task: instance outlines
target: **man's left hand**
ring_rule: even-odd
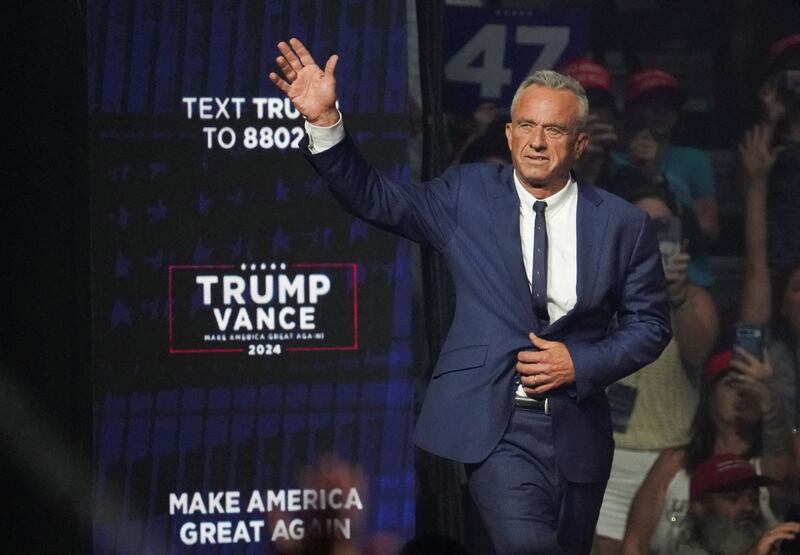
[[[743,555],[768,555],[776,552],[776,548],[780,541],[788,541],[794,539],[800,530],[800,523],[796,522],[785,522],[779,524],[765,532],[757,542],[746,551]]]
[[[520,374],[520,380],[527,395],[542,395],[551,390],[573,383],[575,379],[575,370],[571,356],[565,345],[561,342],[545,340],[530,332],[529,337],[532,344],[540,350],[536,351],[519,351],[516,367]]]

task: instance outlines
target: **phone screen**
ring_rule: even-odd
[[[739,323],[736,328],[735,345],[742,348],[757,358],[762,357],[765,344],[764,337],[764,325],[745,324]]]
[[[787,70],[785,73],[785,85],[787,90],[795,93],[796,94],[800,94],[800,70]]]

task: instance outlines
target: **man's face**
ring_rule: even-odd
[[[506,135],[514,167],[521,182],[532,193],[540,191],[545,197],[558,191],[567,181],[570,170],[583,151],[588,141],[587,135],[577,129],[579,110],[578,98],[571,91],[550,89],[535,85],[525,88],[512,110],[511,123],[506,124]]]
[[[701,502],[693,508],[693,516],[698,522],[694,538],[707,552],[727,555],[739,555],[757,540],[768,527],[759,506],[758,489],[752,488],[747,490],[707,494]]]
[[[745,525],[761,521],[761,513],[759,503],[759,491],[756,487],[737,491],[723,492],[708,494],[708,499],[706,503],[709,510],[728,518],[736,525]]]

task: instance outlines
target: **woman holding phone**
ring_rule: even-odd
[[[768,358],[762,361],[739,348],[736,359],[730,350],[713,356],[706,367],[698,408],[692,423],[691,438],[688,445],[662,450],[634,498],[626,527],[622,552],[626,555],[644,555],[669,552],[685,537],[689,504],[689,477],[698,464],[714,454],[726,453],[735,454],[751,461],[757,472],[775,480],[775,485],[759,490],[759,505],[769,525],[777,524],[789,505],[789,490],[787,486],[790,462],[788,445],[789,431],[779,397],[771,383],[771,369]]]

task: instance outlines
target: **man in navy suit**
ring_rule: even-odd
[[[647,216],[615,196],[574,179],[570,170],[589,142],[581,128],[589,110],[584,90],[574,80],[551,71],[536,72],[521,84],[513,100],[506,134],[514,165],[477,164],[454,167],[423,186],[395,183],[369,166],[345,131],[335,103],[335,54],[321,70],[300,40],[279,43],[278,65],[284,77],[271,72],[270,77],[307,120],[308,158],[346,209],[364,220],[413,240],[431,245],[444,255],[456,287],[456,314],[433,373],[416,429],[415,440],[424,449],[466,464],[469,486],[498,554],[588,554],[612,459],[613,443],[606,386],[655,360],[671,336],[667,302],[658,246]]]

